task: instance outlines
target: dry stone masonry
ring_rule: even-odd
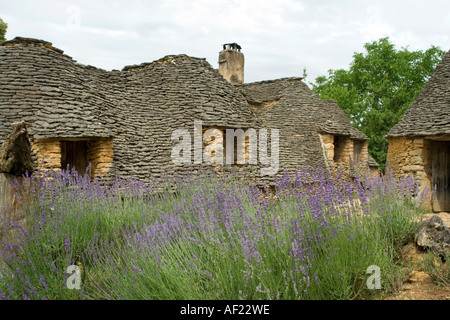
[[[242,84],[244,81],[244,61],[245,61],[243,53],[240,52],[241,48],[237,44],[233,43],[234,44],[224,44],[223,49],[219,54],[219,73],[229,82],[234,85],[237,84]]]
[[[182,55],[169,55],[153,62],[125,67],[121,70],[107,71],[78,63],[47,41],[18,37],[0,44],[0,143],[10,134],[12,122],[22,120],[26,123],[31,144],[33,167],[48,170],[63,170],[67,164],[75,165],[80,172],[90,164],[92,174],[110,177],[117,175],[134,177],[145,182],[163,180],[167,175],[199,169],[204,164],[176,164],[170,159],[175,142],[170,139],[176,129],[187,129],[194,136],[194,121],[201,121],[204,129],[216,129],[224,134],[222,140],[203,140],[202,147],[206,150],[214,149],[214,144],[225,143],[225,129],[278,129],[280,133],[279,166],[278,174],[300,170],[307,166],[320,167],[334,170],[343,167],[351,176],[358,173],[354,165],[356,144],[358,162],[362,171],[368,171],[367,137],[352,126],[342,110],[335,102],[322,100],[297,77],[243,84],[244,57],[237,43],[226,46],[219,56],[219,70],[215,70],[206,60]],[[260,184],[263,180],[272,184],[274,177],[261,177],[259,162],[254,165],[232,165],[241,171],[241,176]],[[336,140],[343,140],[342,158],[335,160]],[[250,141],[244,141],[247,161]],[[228,166],[216,166],[218,171],[228,170]]]
[[[392,171],[396,177],[412,176],[419,187],[419,191],[429,190],[424,203],[424,207],[436,211],[450,211],[450,50],[443,58],[417,98],[413,103],[399,122],[390,131],[387,136],[389,140],[389,146],[387,158],[387,169]]]
[[[367,136],[352,126],[344,112],[334,100],[322,100],[299,79],[294,77],[244,84],[236,86],[248,101],[250,107],[265,128],[280,128],[280,167],[291,172],[308,166],[325,168],[333,172],[339,171],[350,176],[355,176],[368,173],[368,163]],[[359,161],[355,167],[353,143],[363,144],[358,153]],[[341,141],[339,148],[339,157],[336,157],[338,139]]]

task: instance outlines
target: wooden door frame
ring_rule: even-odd
[[[431,160],[432,166],[431,175],[432,199],[431,199],[433,211],[437,212],[446,211],[450,211],[450,188],[448,182],[450,178],[450,141],[431,141]],[[436,183],[440,183],[438,186],[439,190],[435,190]],[[442,186],[442,181],[444,181],[444,186]],[[447,151],[447,157],[444,155]],[[441,189],[445,188],[446,192]]]

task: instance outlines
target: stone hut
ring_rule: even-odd
[[[379,165],[375,159],[369,154],[368,157],[368,164],[370,173],[374,176],[377,176],[381,174],[382,172],[379,167]]]
[[[242,148],[245,154],[243,163],[237,158],[231,166],[212,163],[219,171],[235,166],[244,176],[259,183],[262,179],[272,182],[275,175],[261,177],[261,161],[251,162],[252,138],[248,133],[253,130],[261,142],[261,130],[279,129],[279,163],[276,167],[276,174],[300,170],[306,166],[319,166],[326,169],[342,170],[351,175],[368,171],[367,137],[352,126],[345,114],[335,101],[323,101],[297,77],[243,84],[244,58],[238,44],[226,44],[219,55],[219,70],[214,69],[205,59],[179,55],[170,55],[153,62],[125,67],[121,70],[107,71],[78,63],[47,41],[18,37],[0,44],[0,144],[9,133],[13,121],[25,120],[32,149],[34,169],[57,170],[73,167],[83,173],[90,163],[92,175],[113,176],[132,176],[145,182],[163,179],[166,175],[198,169],[205,164],[205,154],[218,159],[219,151],[225,154],[232,149]],[[227,130],[247,132],[243,140],[227,138]],[[182,155],[181,160],[174,161],[174,149],[177,156]]]
[[[268,128],[280,128],[280,167],[291,172],[308,166],[325,168],[333,172],[339,171],[352,177],[362,174],[366,174],[368,170],[368,161],[367,136],[352,126],[344,112],[334,100],[322,100],[299,78],[293,77],[238,85],[237,87],[242,93],[261,125]]]
[[[389,145],[387,159],[387,169],[392,171],[396,177],[412,176],[418,184],[421,191],[427,189],[431,191],[425,203],[425,207],[434,211],[450,211],[450,50],[438,64],[434,72],[416,99],[399,122],[392,128],[386,136],[389,140]]]
[[[16,37],[14,40],[3,42],[0,47],[0,112],[2,119],[0,126],[0,142],[10,132],[11,122],[21,119],[26,120],[32,146],[35,166],[42,169],[64,169],[67,165],[74,166],[82,173],[91,162],[93,175],[130,175],[145,181],[178,171],[181,167],[171,161],[171,153],[175,142],[170,139],[176,129],[184,129],[194,135],[194,119],[202,122],[203,127],[236,128],[257,127],[254,116],[243,96],[203,59],[189,57],[185,55],[167,56],[154,62],[125,67],[120,71],[114,70],[110,72],[90,66],[81,65],[46,41]],[[180,166],[182,167],[193,168],[194,163]]]

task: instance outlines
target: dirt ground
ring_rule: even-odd
[[[405,246],[402,251],[403,259],[402,258],[403,263],[412,265],[414,270],[408,275],[402,284],[399,292],[395,294],[385,297],[385,300],[450,300],[450,286],[439,286],[435,284],[430,276],[421,269],[420,263],[423,259],[425,252],[412,243]],[[445,224],[450,228],[450,213],[446,212],[441,212],[439,215],[441,216]],[[424,218],[428,218],[433,214],[427,214]]]

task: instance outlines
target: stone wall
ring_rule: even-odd
[[[33,156],[36,160],[37,170],[55,170],[61,169],[61,149],[60,142],[58,138],[45,139],[35,139],[32,137],[30,137],[31,147]]]
[[[202,144],[204,149],[204,157],[205,161],[213,166],[217,172],[221,172],[221,168],[225,160],[224,138],[225,134],[223,129],[212,127],[207,128],[203,128],[202,136],[203,138]]]
[[[373,175],[378,175],[379,173],[378,169],[379,170],[378,166],[374,167],[373,166],[369,166],[369,161],[368,142],[367,140],[363,141],[359,140],[357,141],[362,144],[359,156],[359,162],[355,163],[354,164],[354,171],[355,169],[358,175],[363,175],[368,173],[369,172]]]
[[[325,134],[320,134],[320,138],[322,143],[323,153],[326,160],[327,166],[328,169],[333,172],[340,172],[352,176],[359,176],[367,174],[369,168],[368,165],[368,145],[367,141],[361,140],[356,140],[352,139],[348,136]],[[356,155],[354,146],[357,142],[361,144],[359,155]],[[338,136],[340,146],[337,148],[336,144],[337,140]],[[359,156],[359,160],[356,164],[355,159]]]
[[[16,184],[19,185],[27,184],[30,178],[22,177],[16,177],[13,175],[2,173],[0,173],[0,225],[5,221],[2,219],[11,219],[17,222],[23,220],[25,216],[24,205],[29,202],[30,198],[30,193],[19,192],[17,195]]]
[[[207,128],[203,128],[203,142],[204,158],[209,160],[217,172],[222,173],[224,167],[232,167],[242,169],[245,164],[250,164],[250,138],[246,135],[244,139],[235,138],[233,146],[234,146],[233,153],[233,164],[227,164],[227,137],[226,128],[209,127]],[[239,161],[238,153],[243,152],[244,152],[242,160],[246,162],[244,164],[236,162]],[[257,147],[257,141],[254,141],[254,147]],[[242,129],[245,135],[248,132],[244,129]],[[222,155],[219,155],[221,151]],[[222,160],[219,158],[222,156]]]
[[[321,134],[320,136],[322,144],[325,159],[327,160],[327,164],[329,165],[333,163],[334,161],[334,135],[328,134]]]
[[[91,164],[91,176],[106,176],[111,170],[113,166],[113,138],[95,138],[87,140],[87,152],[86,154],[87,162]],[[44,139],[36,139],[30,138],[33,156],[36,159],[37,169],[42,170],[61,170],[61,158],[62,154],[60,138]]]
[[[430,150],[431,144],[429,140],[423,139],[414,139],[406,137],[391,137],[389,140],[389,145],[386,166],[387,170],[392,170],[393,174],[396,178],[412,176],[418,185],[419,189],[419,192],[431,187],[431,163]],[[425,209],[431,209],[431,193],[430,191],[425,199],[424,205]]]
[[[114,151],[113,140],[112,138],[99,138],[99,139],[88,140],[87,160],[91,165],[91,171],[92,176],[100,176],[104,177],[108,175],[112,168],[113,164],[113,155]]]
[[[379,168],[375,166],[369,166],[369,170],[370,174],[371,175],[375,177],[380,175],[380,171],[381,172]]]

